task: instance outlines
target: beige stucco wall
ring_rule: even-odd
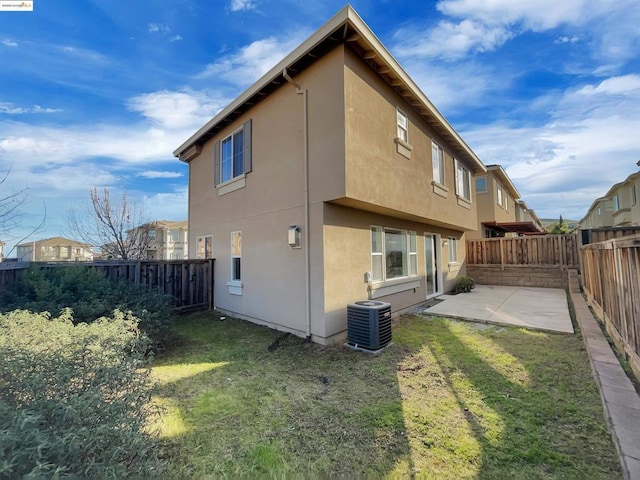
[[[455,193],[454,161],[449,144],[435,133],[391,87],[383,81],[356,55],[346,48],[345,64],[346,138],[346,195],[348,199],[344,203],[380,213],[384,210],[376,207],[385,206],[386,212],[394,211],[442,226],[460,229],[475,229],[477,220],[475,202],[471,203],[468,208],[459,205]],[[445,174],[446,198],[434,193],[432,160],[432,138],[445,150]],[[408,142],[412,148],[410,159],[400,153],[394,140],[397,134],[396,111],[397,107],[408,116],[409,123]],[[472,200],[474,187],[472,183]]]
[[[292,85],[284,85],[235,121],[204,145],[201,154],[189,162],[189,252],[196,252],[195,244],[197,236],[212,235],[215,264],[215,303],[217,308],[244,318],[302,335],[306,332],[305,264],[303,249],[293,249],[286,243],[289,225],[301,225],[303,235],[310,235],[311,246],[312,334],[322,336],[323,325],[322,218],[321,200],[326,196],[344,196],[344,182],[340,182],[340,169],[344,162],[343,66],[342,49],[335,49],[294,79],[307,93],[309,128],[309,175],[312,180],[310,192],[310,225],[304,225],[304,98]],[[252,119],[252,171],[246,174],[245,187],[220,196],[214,186],[213,148],[215,143],[238,128],[248,119]],[[227,283],[231,276],[230,237],[232,231],[242,231],[242,295],[230,295]]]
[[[335,335],[338,339],[346,336],[346,308],[349,303],[367,299],[369,294],[364,274],[371,271],[371,225],[417,232],[417,276],[389,282],[385,285],[409,284],[418,281],[420,286],[397,293],[376,298],[376,300],[392,303],[392,312],[397,312],[426,301],[425,282],[425,256],[424,233],[441,234],[438,253],[442,283],[441,292],[447,292],[453,289],[457,277],[465,272],[466,259],[464,246],[465,238],[462,232],[423,223],[413,222],[333,204],[324,204],[324,248],[327,253],[324,260],[325,282],[324,291],[326,318],[326,327],[325,336],[329,338]],[[458,239],[458,263],[449,265],[448,248],[443,243],[450,235]],[[375,283],[371,285],[377,290],[386,284]]]
[[[502,186],[503,196],[507,198],[507,209],[497,203],[497,188],[499,181],[490,170],[486,175],[487,192],[474,193],[477,206],[477,223],[476,230],[468,233],[466,238],[473,239],[485,238],[482,225],[483,222],[516,222],[516,204],[514,199],[505,186]]]

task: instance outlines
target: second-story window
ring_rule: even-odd
[[[244,173],[243,163],[244,143],[244,133],[242,128],[227,137],[221,141],[221,182],[226,182]]]
[[[470,173],[468,169],[460,162],[456,160],[455,162],[456,166],[456,194],[461,197],[470,202],[471,200],[471,192]]]
[[[497,204],[501,206],[503,205],[503,191],[502,187],[498,182],[497,187]]]
[[[404,113],[397,109],[397,137],[404,142],[408,144],[408,118]]]
[[[433,180],[443,186],[445,182],[444,169],[444,151],[439,145],[432,141],[432,153],[433,175]]]
[[[476,193],[484,193],[488,191],[487,186],[487,178],[486,176],[482,176],[480,177],[476,177],[475,181],[476,189]]]

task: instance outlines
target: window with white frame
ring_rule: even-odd
[[[240,127],[225,137],[214,145],[214,183],[216,186],[237,179],[250,171],[252,167],[251,154],[251,119]]]
[[[408,143],[408,119],[406,115],[401,111],[397,109],[397,137],[406,143]]]
[[[507,212],[509,209],[509,199],[508,195],[503,195],[504,201],[504,208]]]
[[[448,237],[448,247],[449,259],[449,263],[457,263],[458,261],[458,254],[457,241],[456,237]]]
[[[636,205],[637,201],[637,191],[636,186],[634,183],[631,188],[631,197],[632,205]]]
[[[497,193],[497,204],[501,206],[503,205],[503,190],[501,184],[497,183],[497,189],[496,187]]]
[[[230,279],[234,282],[239,282],[242,280],[241,267],[242,245],[242,234],[240,231],[231,232],[231,274]]]
[[[371,226],[371,245],[372,281],[378,282],[417,275],[417,243],[416,232],[397,229],[378,227],[380,226]]]
[[[432,141],[432,153],[433,175],[433,180],[443,186],[445,182],[444,167],[444,151],[439,145]]]
[[[461,197],[470,202],[471,202],[471,180],[470,171],[460,162],[457,160],[455,161],[456,169],[456,194]]]
[[[619,196],[617,193],[614,197],[613,201],[614,203],[614,211],[616,211],[617,212],[620,208]]]
[[[208,259],[212,258],[212,236],[198,236],[196,239],[196,259]]]
[[[480,177],[476,177],[475,179],[476,193],[485,193],[488,191],[487,184],[487,178],[486,176],[482,176]]]

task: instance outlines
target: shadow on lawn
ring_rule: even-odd
[[[330,476],[460,478],[608,478],[620,475],[618,460],[603,422],[597,392],[591,379],[586,356],[575,337],[492,327],[483,330],[458,322],[404,316],[394,327],[394,344],[377,357],[337,347],[326,348],[239,320],[216,321],[213,316],[198,315],[186,319],[179,331],[188,341],[169,355],[158,359],[154,371],[165,382],[160,392],[161,402],[169,408],[163,424],[166,456],[171,463],[169,477]]]
[[[390,348],[381,355],[375,356],[338,347],[325,348],[314,344],[305,344],[301,339],[232,318],[223,322],[201,315],[186,319],[179,332],[188,338],[185,345],[156,362],[155,373],[163,382],[158,401],[168,407],[163,426],[167,458],[171,464],[168,474],[175,477],[229,476],[234,477],[299,475],[322,476],[355,476],[377,477],[395,473],[410,474],[412,466],[403,413],[403,404],[396,374],[398,362],[406,352],[401,348]]]
[[[468,450],[462,445],[462,455],[469,454],[469,460],[478,462],[475,478],[611,478],[621,476],[618,458],[603,420],[599,396],[591,376],[588,360],[579,338],[573,335],[551,334],[498,327],[488,327],[440,320],[432,322],[439,332],[426,343],[458,406],[450,421],[462,415],[465,422],[458,428],[467,429],[475,440],[475,449]],[[482,329],[481,335],[471,338],[461,333],[463,329]]]

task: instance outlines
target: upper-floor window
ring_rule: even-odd
[[[501,206],[503,205],[503,200],[504,196],[503,191],[501,184],[498,183],[497,186],[497,204]]]
[[[487,178],[486,176],[482,176],[480,177],[476,177],[475,179],[476,193],[484,193],[488,191],[487,184]]]
[[[432,141],[432,153],[433,175],[433,180],[443,186],[445,182],[444,167],[444,151],[439,145]]]
[[[617,193],[614,197],[613,201],[614,203],[614,211],[618,211],[620,209],[619,196]]]
[[[243,175],[251,170],[252,166],[251,155],[251,122],[250,120],[233,132],[214,145],[214,183],[216,186],[222,183],[228,182]]]
[[[631,188],[631,197],[632,205],[636,205],[637,201],[637,191],[636,186],[634,183]]]
[[[599,217],[601,214],[601,208],[602,207],[598,206],[596,212],[596,213]]]
[[[455,162],[456,166],[456,194],[461,197],[470,202],[471,200],[471,194],[470,171],[460,162],[456,160]]]
[[[404,113],[397,109],[397,137],[406,143],[408,143],[408,118]]]

